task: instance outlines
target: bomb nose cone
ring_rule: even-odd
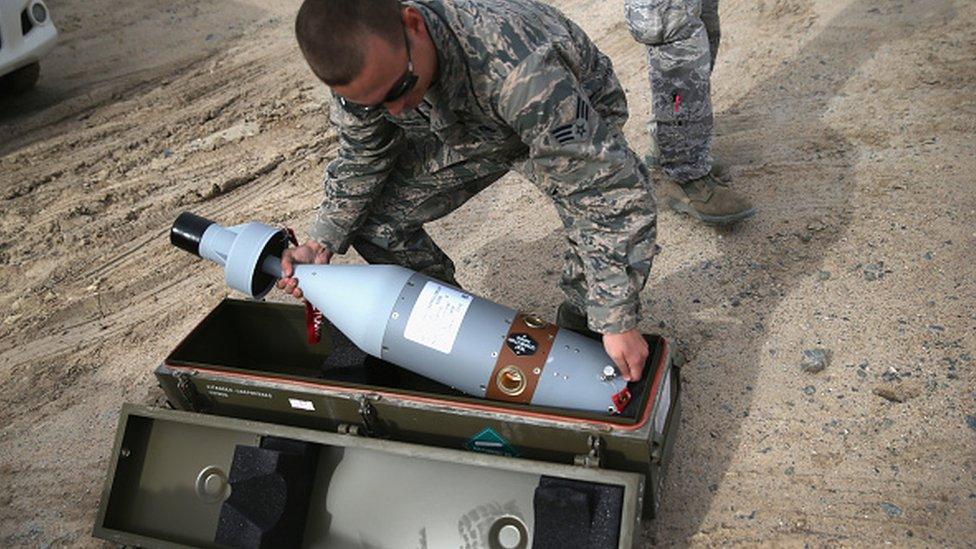
[[[173,245],[185,250],[195,255],[200,256],[200,245],[204,232],[215,222],[189,212],[183,212],[175,221],[170,232],[170,240]]]

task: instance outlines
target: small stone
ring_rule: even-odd
[[[889,369],[881,375],[882,380],[888,382],[899,381],[900,377],[898,371],[893,367],[889,367]]]
[[[891,503],[885,502],[880,504],[882,509],[891,517],[899,517],[903,515],[902,509]]]
[[[813,396],[816,392],[816,388],[811,385],[807,385],[809,386],[806,386],[802,389],[803,393],[809,396]]]
[[[931,260],[935,257],[934,256],[933,252],[929,251],[928,251],[922,256],[927,260]]]
[[[866,280],[871,281],[881,280],[887,272],[884,266],[883,260],[878,262],[866,265],[863,269],[863,274]]]
[[[784,470],[784,474],[788,476],[793,476],[795,473],[795,469],[792,465]]]
[[[819,280],[821,281],[825,281],[831,278],[831,273],[828,271],[824,270],[819,270],[817,275]]]
[[[163,157],[165,158],[169,158],[174,154],[172,150],[168,148],[163,150]]]
[[[820,220],[815,220],[807,224],[807,229],[817,232],[824,230],[827,226]]]
[[[976,415],[967,415],[966,418],[966,422],[970,428],[976,431]]]
[[[929,326],[929,329],[934,332],[939,333],[944,332],[944,326],[934,324]]]
[[[822,348],[817,348],[802,351],[803,359],[800,366],[801,370],[808,373],[816,373],[825,369],[829,360],[830,351]]]

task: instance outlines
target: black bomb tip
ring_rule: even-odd
[[[178,217],[172,226],[170,233],[170,242],[175,246],[191,253],[200,257],[200,244],[204,234],[209,227],[215,223],[213,221],[189,212],[183,212]]]

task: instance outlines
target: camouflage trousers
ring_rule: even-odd
[[[652,102],[652,113],[649,125],[651,148],[650,154],[666,175],[683,182],[704,176],[712,167],[711,146],[713,131],[713,118],[710,94],[710,75],[720,44],[720,26],[718,12],[718,0],[625,0],[625,12],[630,31],[635,39],[646,46]]]
[[[363,222],[351,236],[350,243],[365,260],[372,264],[397,264],[457,286],[454,263],[433,240],[424,228],[424,224],[443,217],[457,209],[475,195],[514,169],[544,189],[546,185],[544,174],[537,174],[531,163],[523,157],[509,158],[484,158],[466,159],[442,168],[439,159],[444,156],[438,149],[444,146],[433,135],[408,138],[405,152],[400,154],[393,171],[372,203]],[[563,271],[560,286],[568,301],[581,311],[587,308],[587,284],[583,262],[571,220],[557,207],[567,232]],[[638,262],[643,285],[649,273],[651,263],[649,251],[646,261]]]

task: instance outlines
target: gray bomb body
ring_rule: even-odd
[[[293,273],[306,299],[364,352],[438,381],[472,396],[487,397],[492,384],[498,384],[499,355],[508,342],[516,311],[405,268],[392,265],[324,265],[297,264]],[[536,368],[538,379],[531,394],[530,404],[612,413],[620,410],[613,397],[626,388],[600,343],[565,329],[550,334],[551,346],[543,364]],[[279,254],[288,246],[283,231],[257,222],[226,228],[193,215],[194,227],[182,231],[188,224],[184,213],[173,227],[173,243],[224,266],[227,285],[253,297],[262,297],[281,275]],[[194,230],[200,234],[195,242],[178,241]]]

